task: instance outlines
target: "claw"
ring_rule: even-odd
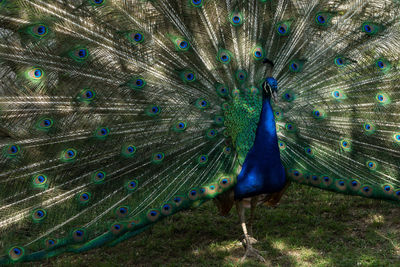
[[[252,245],[258,243],[258,240],[251,236],[248,237],[250,241],[250,245]],[[247,246],[247,242],[245,237],[242,241],[242,245],[246,248]]]
[[[247,246],[245,255],[241,258],[240,262],[243,263],[246,258],[249,257],[254,257],[258,259],[260,261],[265,263],[267,262],[258,250],[257,250],[250,245],[251,246]]]

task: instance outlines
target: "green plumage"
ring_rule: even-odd
[[[262,106],[261,97],[262,83],[268,75],[279,81],[278,102],[273,104],[282,160],[290,180],[342,193],[400,201],[400,102],[399,78],[400,2],[392,0],[349,1],[335,0],[254,0],[250,1],[196,0],[169,1],[65,0],[2,0],[0,8],[0,264],[41,259],[67,252],[79,252],[103,245],[114,245],[143,231],[150,225],[183,209],[199,205],[234,186],[241,166],[253,144]],[[267,58],[275,64],[272,70],[262,61]]]

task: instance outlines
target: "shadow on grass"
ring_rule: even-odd
[[[240,241],[242,234],[237,215],[233,209],[228,217],[220,217],[212,202],[206,203],[202,207],[170,217],[158,223],[151,229],[129,240],[111,248],[101,248],[81,254],[70,254],[36,263],[39,266],[238,266],[362,266],[400,266],[400,219],[398,206],[382,201],[341,195],[298,185],[292,185],[278,208],[272,209],[261,207],[257,209],[255,224],[253,228],[255,237],[260,241],[254,246],[262,252],[268,264],[262,264],[252,259],[246,260],[242,265],[238,262],[245,253]]]

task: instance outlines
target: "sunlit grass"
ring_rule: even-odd
[[[278,207],[274,209],[259,207],[253,229],[255,238],[260,241],[254,246],[262,252],[269,266],[400,266],[400,225],[399,206],[382,201],[341,195],[298,185],[292,185]],[[151,229],[125,242],[110,248],[101,248],[82,254],[71,254],[37,263],[44,266],[264,266],[251,258],[240,265],[239,261],[245,252],[241,244],[242,234],[236,213],[233,209],[227,218],[218,215],[213,203],[209,202],[199,208],[170,217],[158,223]]]

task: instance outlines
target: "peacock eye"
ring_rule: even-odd
[[[88,50],[84,48],[83,48],[76,50],[74,53],[73,57],[77,59],[82,59],[80,60],[87,58],[88,56]]]
[[[105,0],[93,0],[93,3],[97,5],[101,5],[104,4]]]
[[[372,30],[370,25],[366,24],[365,26],[364,24],[364,30],[365,32],[370,33]]]
[[[48,30],[49,31],[47,26],[43,24],[36,24],[38,25],[31,26],[29,32],[29,33],[38,38],[42,38],[46,36],[48,34]],[[0,3],[1,5],[1,1]]]
[[[140,42],[141,41],[143,37],[142,34],[138,33],[137,32],[134,36],[134,40],[137,42]]]
[[[196,6],[201,6],[203,1],[201,0],[191,0],[192,5],[198,7]]]
[[[320,16],[317,17],[317,19],[320,24],[324,24],[325,22],[325,18],[324,17],[320,15]]]
[[[187,48],[188,47],[188,43],[185,41],[181,41],[183,42],[180,42],[179,46],[183,49]]]
[[[45,26],[42,25],[38,27],[37,30],[38,34],[40,35],[44,35],[45,34],[47,30]]]

